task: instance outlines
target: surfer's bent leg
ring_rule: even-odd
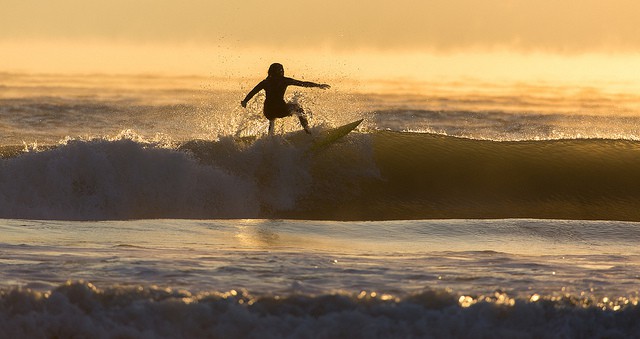
[[[275,134],[274,133],[274,123],[275,119],[270,119],[269,122],[268,134],[271,135]]]
[[[311,134],[310,130],[309,129],[308,120],[304,111],[304,110],[299,104],[295,103],[290,103],[288,104],[289,112],[292,114],[296,114],[299,119],[300,123],[305,131],[306,133]]]

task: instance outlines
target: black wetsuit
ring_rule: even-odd
[[[306,82],[286,77],[269,76],[256,85],[247,95],[244,101],[248,101],[261,90],[265,90],[266,96],[263,113],[267,119],[272,120],[276,118],[282,118],[291,115],[294,111],[303,109],[298,104],[292,103],[286,103],[284,100],[284,95],[287,87],[291,85],[305,87],[313,87],[318,85],[312,82]]]

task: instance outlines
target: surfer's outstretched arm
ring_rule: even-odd
[[[289,85],[304,87],[315,87],[323,89],[329,89],[331,86],[327,84],[320,84],[312,82],[306,81],[302,81],[290,78],[288,78],[289,80]]]
[[[249,100],[259,92],[259,91],[264,89],[264,81],[262,81],[256,85],[247,95],[244,100],[241,101],[241,103],[242,107],[246,108],[246,106]]]

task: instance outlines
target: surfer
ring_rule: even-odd
[[[269,121],[269,134],[272,135],[274,130],[274,122],[276,118],[282,118],[296,114],[300,122],[306,133],[310,134],[308,123],[304,110],[297,102],[285,102],[284,97],[287,86],[314,87],[325,89],[331,88],[328,84],[320,84],[312,82],[298,80],[284,76],[284,68],[282,64],[278,63],[272,63],[268,70],[268,76],[254,87],[241,102],[242,107],[245,108],[249,100],[260,91],[264,90],[266,94],[266,98],[264,104],[263,113]]]

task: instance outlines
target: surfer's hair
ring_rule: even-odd
[[[284,74],[284,68],[282,64],[278,63],[274,63],[272,64],[271,64],[268,70],[268,76],[283,76]]]

